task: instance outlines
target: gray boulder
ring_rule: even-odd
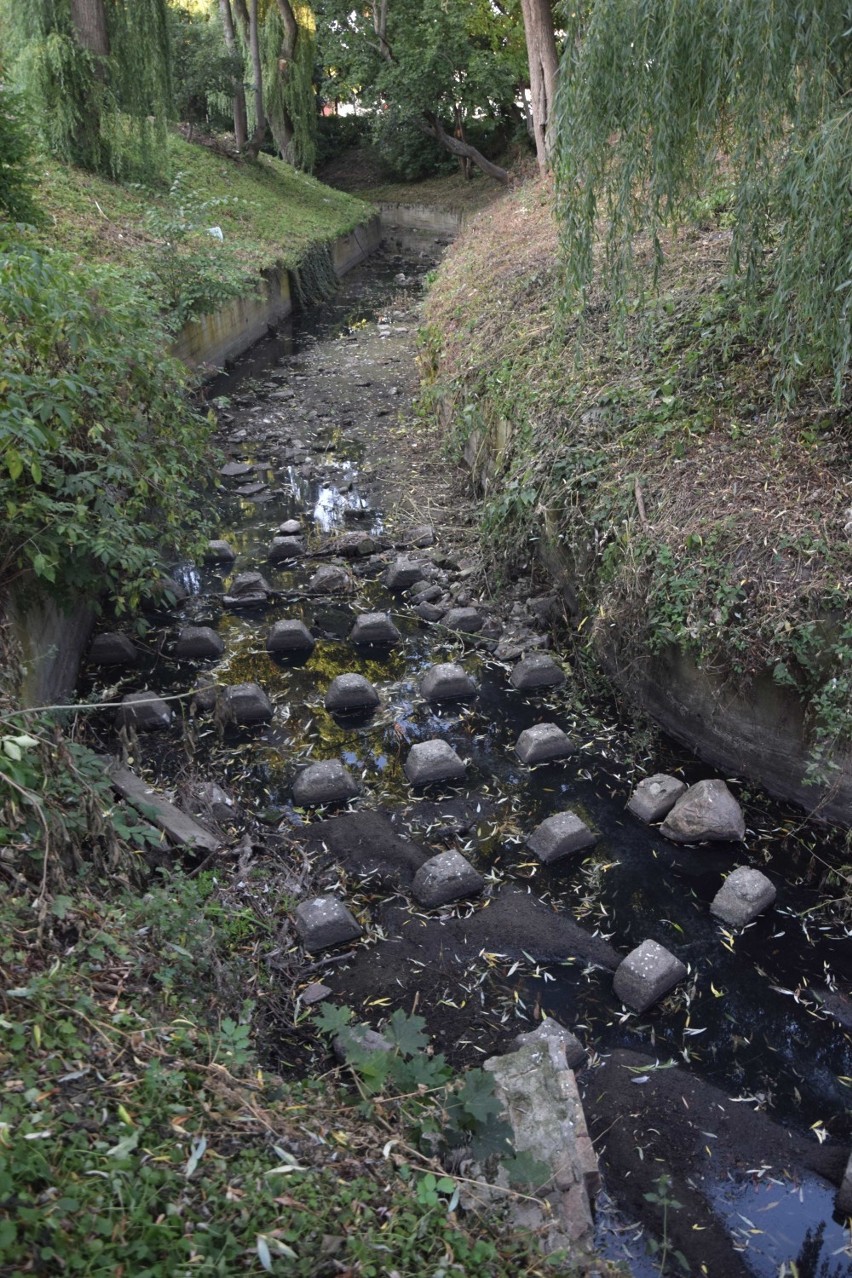
[[[116,713],[116,724],[120,727],[131,727],[138,731],[155,731],[167,728],[172,724],[173,714],[167,703],[151,692],[131,693],[124,697]]]
[[[682,780],[666,774],[656,774],[642,780],[637,786],[627,804],[627,810],[644,822],[649,823],[657,821],[665,817],[686,790],[686,785]]]
[[[316,641],[308,628],[303,621],[296,619],[285,619],[274,623],[267,636],[266,643],[267,651],[274,654],[312,651]]]
[[[627,1006],[641,1013],[658,1001],[688,973],[684,964],[657,942],[648,938],[626,956],[615,972],[613,987],[615,994]]]
[[[219,472],[223,477],[232,478],[245,476],[253,471],[253,466],[249,463],[232,461],[222,466]]]
[[[412,893],[418,903],[427,908],[433,908],[461,898],[477,895],[484,889],[484,879],[458,851],[450,850],[432,857],[422,865],[415,876],[412,887]]]
[[[107,632],[94,637],[90,646],[88,657],[90,664],[105,666],[129,666],[138,665],[140,658],[140,653],[127,635],[119,632]]]
[[[219,705],[222,717],[228,723],[244,726],[267,722],[272,719],[274,712],[272,704],[264,690],[255,683],[247,683],[223,688],[220,694]]]
[[[355,673],[345,673],[336,677],[330,685],[325,697],[325,708],[332,713],[343,714],[356,711],[374,710],[380,703],[379,695],[373,685],[362,675]]]
[[[546,1016],[535,1030],[518,1034],[513,1041],[514,1048],[519,1049],[528,1044],[537,1045],[544,1043],[555,1042],[564,1053],[567,1066],[574,1071],[587,1063],[588,1055],[582,1044],[573,1033],[551,1017]]]
[[[722,780],[704,780],[690,787],[675,804],[660,829],[662,834],[676,843],[693,843],[707,841],[743,841],[745,834],[745,823],[742,809]]]
[[[312,952],[349,942],[363,935],[363,930],[346,906],[333,896],[323,896],[301,903],[295,910],[294,918],[296,930],[305,948]]]
[[[420,618],[427,622],[434,623],[438,622],[445,616],[447,609],[430,602],[424,601],[416,605],[415,611]]]
[[[473,680],[461,666],[456,663],[440,663],[429,670],[422,680],[420,686],[421,693],[426,700],[432,702],[451,701],[476,696],[476,686]]]
[[[227,607],[236,608],[257,606],[266,602],[271,588],[260,572],[248,571],[236,575],[223,599],[223,604]]]
[[[186,626],[181,629],[175,645],[175,656],[180,659],[216,658],[224,653],[224,642],[215,630],[210,627],[202,626]]]
[[[384,575],[383,581],[387,589],[395,593],[399,593],[405,590],[413,584],[423,579],[424,575],[424,569],[423,564],[406,558],[399,558],[390,566]]]
[[[774,903],[776,896],[776,889],[767,876],[758,870],[747,866],[739,866],[728,875],[710,905],[710,912],[732,926],[743,927]]]
[[[309,765],[297,777],[292,787],[293,802],[300,807],[320,806],[331,803],[342,803],[356,797],[359,792],[358,785],[348,770],[336,759],[322,761]]]
[[[572,754],[574,748],[569,738],[555,723],[541,723],[525,730],[520,735],[516,744],[516,752],[521,762],[529,766],[548,761],[567,757]]]
[[[267,555],[268,561],[275,564],[301,557],[305,551],[305,543],[303,538],[295,536],[281,536],[273,539],[268,549]]]
[[[341,594],[350,592],[353,588],[353,583],[347,571],[342,566],[330,564],[322,566],[313,574],[308,583],[308,590],[315,594]]]
[[[232,563],[236,558],[236,553],[227,541],[219,539],[208,541],[207,546],[204,552],[204,562],[208,564],[223,563]]]
[[[233,799],[217,783],[210,781],[200,781],[194,783],[189,787],[187,795],[188,806],[193,815],[204,818],[211,818],[218,822],[227,822],[233,819],[237,811]]]
[[[279,525],[277,531],[280,536],[286,537],[299,536],[302,532],[302,524],[300,520],[293,518],[285,521]]]
[[[560,686],[566,682],[566,677],[563,671],[549,654],[542,652],[534,652],[526,656],[514,666],[510,676],[510,684],[519,691],[533,691]]]
[[[475,633],[482,629],[484,618],[474,607],[459,607],[450,609],[444,616],[442,624],[449,629],[465,633]]]
[[[394,645],[400,641],[401,636],[399,631],[387,613],[376,612],[360,614],[357,618],[350,634],[350,643],[363,646],[372,645],[386,647]]]
[[[404,765],[405,773],[412,785],[421,786],[439,782],[463,780],[466,774],[465,765],[458,755],[446,741],[439,739],[433,739],[413,745]]]
[[[574,812],[566,811],[552,816],[541,822],[526,839],[526,845],[545,865],[554,862],[574,853],[582,851],[594,846],[598,838]]]

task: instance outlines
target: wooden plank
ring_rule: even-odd
[[[115,761],[107,767],[113,788],[148,820],[164,833],[171,843],[210,853],[214,852],[222,846],[222,841],[173,804],[161,796],[129,769]]]

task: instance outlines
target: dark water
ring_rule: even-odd
[[[474,649],[441,641],[368,575],[355,598],[319,605],[298,595],[318,563],[279,569],[265,563],[270,536],[280,521],[297,515],[316,535],[355,527],[380,532],[384,521],[380,477],[364,481],[364,440],[335,420],[308,416],[318,367],[339,354],[341,341],[376,340],[376,313],[393,327],[394,299],[423,265],[388,258],[350,277],[334,303],[262,344],[206,391],[232,414],[229,435],[256,473],[227,482],[218,500],[218,531],[238,553],[235,571],[260,568],[272,587],[290,596],[255,614],[223,612],[216,598],[232,575],[184,563],[175,572],[191,595],[173,619],[214,624],[227,645],[225,658],[204,667],[221,685],[258,681],[277,707],[273,724],[226,744],[212,727],[193,727],[193,766],[232,791],[246,810],[287,828],[306,819],[292,808],[289,787],[305,761],[339,756],[364,782],[363,806],[393,806],[411,797],[401,766],[409,743],[440,734],[469,762],[465,794],[482,796],[487,814],[464,850],[493,883],[520,881],[626,952],[650,936],[688,963],[689,976],[659,1011],[625,1016],[606,973],[579,965],[493,964],[488,988],[495,1012],[526,1024],[535,1007],[572,1027],[602,1055],[618,1046],[634,1047],[688,1067],[734,1096],[820,1138],[847,1145],[852,1137],[852,1002],[846,1026],[826,1012],[823,999],[849,995],[852,916],[842,885],[827,873],[842,860],[841,840],[728,778],[743,802],[749,827],[745,850],[724,846],[678,849],[624,812],[631,788],[645,772],[675,771],[692,781],[712,772],[673,745],[654,739],[652,754],[643,752],[633,729],[606,707],[586,705],[571,688],[530,700],[511,689],[505,669]],[[838,1274],[847,1272],[848,1237],[833,1215],[833,1190],[815,1178],[783,1184],[757,1174],[717,1182],[718,1203],[756,1275],[773,1276],[800,1252],[808,1230],[823,1229],[817,1253]],[[775,908],[737,935],[725,929],[707,911],[725,873],[745,861],[765,870],[778,890]],[[601,835],[591,855],[544,869],[526,850],[522,838],[544,817],[569,806]],[[376,684],[383,706],[367,724],[342,727],[323,710],[323,697],[331,677],[356,670]],[[560,724],[581,746],[569,762],[530,771],[517,764],[512,748],[522,728],[550,719]],[[418,682],[428,665],[459,658],[481,685],[475,702],[437,712],[419,698]],[[349,645],[347,636],[358,611],[392,610],[405,642],[387,656],[366,658]],[[306,662],[281,664],[265,653],[265,634],[273,620],[298,616],[323,636]],[[176,691],[191,686],[199,667],[170,660],[167,639],[135,683],[121,683],[120,693],[137,686]],[[602,1210],[600,1242],[611,1256],[629,1250],[634,1274],[657,1272],[637,1256],[627,1224],[612,1211]],[[139,742],[145,766],[165,780],[186,762],[180,745],[159,738]],[[288,431],[306,439],[317,432],[334,447],[281,461],[280,413],[291,413]],[[237,492],[256,483],[266,485],[258,494]],[[93,671],[87,689],[104,688]]]

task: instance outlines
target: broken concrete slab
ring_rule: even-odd
[[[477,691],[474,681],[459,664],[450,662],[436,664],[426,674],[420,684],[421,693],[426,700],[432,702],[450,701],[474,697]]]
[[[296,930],[305,948],[312,952],[348,942],[358,938],[364,933],[362,928],[343,902],[332,896],[322,896],[301,903],[295,910],[294,919]]]
[[[710,841],[742,841],[745,836],[745,821],[741,808],[723,780],[704,780],[690,787],[677,801],[660,828],[662,834],[676,843],[690,843]]]
[[[567,757],[573,753],[574,748],[569,738],[555,723],[541,723],[524,730],[519,736],[516,745],[516,752],[521,762],[530,766],[540,763]]]
[[[220,839],[154,790],[129,769],[115,761],[108,766],[109,778],[113,788],[158,829],[164,833],[171,843],[177,846],[184,846],[207,853],[215,852],[222,844]]]
[[[465,764],[449,744],[440,738],[414,744],[404,764],[404,771],[412,785],[423,786],[439,782],[463,780],[466,774]]]
[[[209,626],[186,626],[181,629],[175,645],[175,655],[179,660],[215,658],[222,655],[224,651],[224,642],[217,632]]]
[[[625,1005],[640,1013],[646,1010],[660,999],[688,974],[686,966],[665,948],[648,938],[627,955],[616,970],[613,982],[614,992]]]
[[[370,645],[384,647],[392,646],[401,641],[401,634],[387,613],[375,612],[361,614],[357,617],[349,637],[351,642],[356,645],[365,646]]]
[[[235,725],[246,726],[270,721],[274,714],[274,708],[269,698],[263,689],[255,683],[247,683],[223,688],[219,697],[219,708],[224,721]]]
[[[710,912],[732,926],[743,927],[774,903],[776,896],[776,889],[766,875],[753,867],[741,866],[733,870],[726,878],[710,905]]]
[[[549,654],[541,652],[535,652],[525,656],[514,667],[510,675],[510,684],[519,691],[537,691],[560,686],[566,682],[566,676],[561,668]]]
[[[450,850],[431,857],[417,872],[412,887],[412,893],[418,903],[427,908],[433,908],[463,898],[480,894],[484,887],[484,879],[459,851]]]
[[[307,653],[312,651],[316,642],[311,632],[303,621],[296,619],[283,619],[274,623],[267,636],[266,643],[266,650],[274,655],[292,653]]]
[[[687,789],[685,782],[667,774],[655,774],[643,779],[635,789],[627,804],[627,810],[643,822],[650,823],[660,820],[668,814]]]
[[[526,839],[526,846],[546,865],[575,853],[588,849],[598,841],[598,837],[574,812],[566,811],[552,816],[541,822]]]
[[[321,806],[327,804],[345,802],[357,796],[359,788],[354,778],[339,760],[333,759],[311,764],[299,774],[293,784],[292,793],[294,803],[300,807]]]
[[[172,711],[163,699],[150,692],[126,694],[117,710],[115,718],[118,727],[130,727],[142,732],[162,730],[169,727],[173,720]]]
[[[537,1045],[544,1041],[555,1041],[565,1054],[565,1059],[568,1067],[573,1070],[581,1068],[587,1063],[588,1053],[576,1036],[552,1017],[546,1016],[535,1030],[518,1034],[513,1041],[514,1048],[520,1048],[528,1044]]]
[[[331,713],[342,714],[371,711],[379,706],[380,698],[374,686],[362,675],[355,673],[345,673],[336,677],[329,686],[324,700],[325,708]]]

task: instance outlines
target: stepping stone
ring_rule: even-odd
[[[366,557],[375,553],[380,548],[377,542],[365,532],[355,531],[343,534],[330,543],[330,548],[337,554],[350,558]]]
[[[531,691],[560,686],[566,682],[566,677],[563,671],[549,654],[537,652],[525,656],[513,669],[510,675],[510,683],[519,691]]]
[[[175,655],[178,659],[213,658],[220,656],[224,651],[224,642],[217,632],[210,627],[202,626],[188,626],[181,629],[175,647]]]
[[[298,652],[309,652],[313,650],[316,641],[308,628],[303,621],[296,619],[285,619],[274,623],[267,636],[266,643],[266,648],[269,653],[276,654]]]
[[[416,874],[412,886],[412,894],[419,904],[427,908],[433,908],[455,900],[480,894],[484,887],[484,879],[458,851],[451,850],[432,857],[422,865]]]
[[[535,1030],[518,1034],[513,1041],[514,1048],[521,1048],[528,1044],[536,1046],[542,1044],[556,1043],[564,1053],[566,1062],[570,1069],[575,1070],[586,1064],[588,1057],[586,1050],[574,1034],[553,1018],[546,1016]]]
[[[267,556],[270,563],[278,563],[298,558],[304,555],[305,549],[305,542],[301,537],[283,536],[274,538],[268,549]]]
[[[422,786],[438,782],[461,780],[466,776],[466,765],[446,741],[439,739],[433,739],[414,745],[410,751],[404,766],[405,773],[412,785]]]
[[[223,605],[230,608],[249,607],[265,604],[271,589],[268,582],[259,572],[247,571],[236,575],[223,599]]]
[[[286,537],[298,536],[303,532],[301,520],[296,519],[290,519],[279,525],[277,531],[279,535]]]
[[[541,822],[526,839],[526,846],[545,864],[550,864],[574,853],[582,851],[594,846],[598,838],[574,812],[566,811],[552,816]]]
[[[850,1153],[841,1184],[836,1196],[835,1209],[842,1216],[852,1216],[852,1153]]]
[[[432,623],[438,622],[446,615],[447,609],[425,601],[417,605],[415,611],[422,620]]]
[[[255,683],[245,683],[224,688],[221,692],[219,702],[223,718],[227,722],[241,726],[267,722],[272,719],[274,712],[272,704],[264,690]]]
[[[330,803],[343,803],[357,796],[359,789],[353,777],[340,761],[332,759],[312,764],[307,767],[297,776],[292,789],[293,802],[300,807],[319,806]]]
[[[754,868],[742,866],[732,871],[726,878],[710,905],[710,912],[732,926],[743,927],[774,903],[777,891],[766,875]]]
[[[426,700],[432,702],[452,701],[476,696],[477,689],[473,680],[461,666],[456,663],[440,663],[430,669],[422,680],[420,686],[421,693]]]
[[[302,903],[295,909],[294,918],[296,930],[305,948],[312,952],[349,942],[362,936],[363,930],[346,906],[333,896],[322,896]]]
[[[137,665],[140,660],[140,653],[127,635],[119,632],[107,632],[93,637],[89,650],[88,659],[91,664],[103,666],[118,666]]]
[[[116,713],[116,724],[120,727],[131,727],[139,731],[154,731],[168,728],[172,723],[173,713],[165,701],[149,692],[127,694],[123,699]]]
[[[319,594],[340,594],[350,592],[354,586],[347,571],[340,566],[332,565],[324,565],[317,570],[310,579],[308,583],[308,591]]]
[[[357,617],[349,637],[352,643],[358,645],[365,645],[390,646],[399,642],[401,638],[400,632],[392,621],[387,613],[363,613]]]
[[[482,628],[484,620],[480,613],[473,607],[451,608],[446,614],[443,620],[443,625],[449,629],[465,633],[475,633]]]
[[[380,698],[372,684],[362,675],[355,673],[344,673],[333,680],[328,689],[325,699],[325,708],[332,713],[343,714],[355,711],[374,710],[380,703]]]
[[[223,477],[229,478],[240,477],[248,474],[253,471],[253,466],[248,463],[241,463],[232,461],[224,465],[219,472]]]
[[[398,594],[424,578],[424,569],[422,564],[405,558],[399,558],[390,566],[384,575],[383,581],[388,590]]]
[[[745,822],[741,807],[722,780],[704,780],[690,787],[677,801],[660,828],[662,834],[676,843],[693,843],[707,841],[742,841],[745,836]]]
[[[515,749],[520,761],[529,766],[544,762],[569,756],[573,753],[574,748],[568,737],[555,723],[541,723],[523,731],[518,738]]]
[[[666,774],[656,774],[642,780],[637,786],[627,804],[627,810],[644,822],[651,823],[659,820],[666,816],[686,790],[686,784],[681,780]]]
[[[205,563],[209,564],[218,563],[232,563],[236,558],[236,553],[226,540],[210,540],[207,544],[203,557]]]
[[[442,587],[437,584],[424,582],[420,582],[408,592],[411,596],[413,602],[418,603],[434,603],[442,597],[443,591]]]
[[[627,1006],[641,1013],[658,1001],[675,985],[686,976],[687,970],[684,964],[657,942],[648,938],[626,956],[615,972],[613,987],[615,994]]]

